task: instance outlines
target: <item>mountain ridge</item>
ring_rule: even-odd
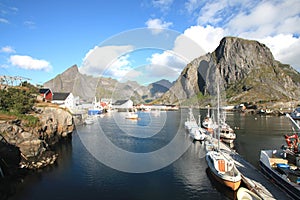
[[[163,95],[161,101],[165,103],[174,103],[179,104],[183,103],[186,99],[190,99],[196,96],[201,97],[194,103],[208,103],[200,101],[203,96],[216,94],[216,80],[218,77],[221,81],[220,86],[221,90],[226,92],[226,96],[228,103],[250,102],[263,102],[285,100],[298,99],[300,92],[299,88],[300,84],[300,74],[289,65],[281,63],[275,60],[269,48],[265,45],[254,40],[250,40],[234,37],[224,37],[214,52],[206,54],[195,59],[186,66],[170,90]]]
[[[103,98],[108,98],[116,100],[121,99],[132,99],[136,103],[147,103],[152,101],[157,98],[159,98],[173,85],[167,80],[163,79],[159,81],[152,83],[147,86],[143,86],[139,84],[135,81],[128,81],[124,83],[119,82],[113,78],[99,77],[94,77],[90,75],[81,74],[76,64],[68,68],[63,73],[59,74],[54,78],[44,83],[44,87],[51,88],[53,92],[71,92],[75,95],[86,101],[92,101],[94,97]]]
[[[287,64],[283,64],[274,59],[271,51],[266,45],[254,40],[250,40],[234,37],[224,37],[220,42],[219,46],[212,52],[201,56],[188,63],[179,76],[177,80],[172,83],[166,80],[161,80],[145,86],[140,85],[134,81],[128,81],[125,83],[121,83],[114,79],[102,77],[95,77],[79,73],[77,65],[74,65],[61,74],[46,82],[44,86],[49,87],[56,92],[71,92],[75,95],[90,101],[95,97],[119,99],[131,99],[136,103],[148,103],[154,101],[158,103],[185,105],[207,105],[211,99],[210,96],[215,96],[216,92],[216,79],[220,80],[220,86],[222,93],[228,104],[235,104],[243,102],[266,102],[287,101],[300,98],[300,74],[291,66]]]

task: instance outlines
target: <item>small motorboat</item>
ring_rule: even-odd
[[[124,117],[127,119],[138,119],[138,114],[134,112],[127,112],[126,116]]]

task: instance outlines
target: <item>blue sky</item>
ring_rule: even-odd
[[[290,64],[300,72],[300,65],[299,61],[300,53],[300,0],[266,0],[262,1],[254,0],[210,0],[206,1],[200,0],[151,0],[130,1],[112,0],[108,1],[94,0],[62,0],[58,1],[42,0],[1,0],[0,5],[0,75],[22,76],[30,78],[32,83],[41,84],[61,73],[74,64],[78,65],[82,73],[90,74],[96,76],[108,76],[121,80],[135,80],[145,84],[165,78],[173,81],[189,61],[205,53],[211,52],[217,47],[221,38],[228,35],[257,40],[267,45],[271,50],[275,58],[284,63]]]

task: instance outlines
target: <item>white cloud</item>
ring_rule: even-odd
[[[148,19],[145,24],[147,25],[147,28],[151,29],[153,30],[151,30],[153,34],[158,34],[164,30],[162,29],[166,29],[169,28],[172,24],[172,22],[167,22],[160,20],[162,19],[155,18],[157,19]]]
[[[0,23],[9,24],[9,21],[7,19],[1,18],[0,19]]]
[[[160,80],[164,78],[167,79],[172,80],[170,81],[177,79],[182,69],[175,68],[167,65],[154,64],[150,64],[145,67],[144,74],[146,74],[145,79],[148,80],[152,80],[153,83],[153,78],[157,80]],[[148,81],[148,83],[150,82],[152,81]]]
[[[218,45],[220,41],[224,35],[224,30],[221,28],[214,28],[210,26],[205,27],[199,26],[192,26],[184,31],[184,33],[178,36],[174,42],[174,46],[172,50],[167,50],[161,53],[155,53],[149,58],[146,60],[150,63],[146,70],[147,72],[152,74],[153,77],[167,77],[171,79],[176,79],[186,65],[194,59],[206,53],[214,50]]]
[[[129,60],[129,56],[125,54],[133,50],[133,46],[96,46],[88,52],[83,60],[83,64],[79,69],[81,73],[98,76],[109,76],[118,79],[128,75],[127,74],[134,69],[132,69],[130,61]],[[136,73],[131,72],[135,75]]]
[[[300,71],[299,56],[300,58],[300,38],[296,38],[291,34],[283,35],[285,34],[280,34],[272,37],[270,36],[260,39],[256,39],[259,41],[267,45],[271,50],[276,60],[278,60],[283,63],[288,64],[289,64]]]
[[[185,8],[188,12],[189,13],[191,14],[192,13],[200,7],[201,3],[201,1],[199,0],[188,0],[185,4]]]
[[[140,75],[141,75],[141,72],[139,72],[133,69],[129,60],[129,54],[122,56],[117,59],[111,63],[110,67],[104,72],[104,75],[115,78],[118,80],[126,81],[127,80],[131,80],[135,78]]]
[[[224,30],[221,28],[214,28],[210,26],[205,27],[199,26],[192,26],[184,31],[184,33],[178,36],[174,42],[174,46],[172,50],[167,50],[162,53],[156,53],[151,56],[148,60],[151,64],[151,65],[168,67],[169,69],[171,68],[179,74],[184,67],[190,62],[194,59],[201,56],[208,52],[213,52],[218,45],[220,41],[224,36]]]
[[[198,24],[205,24],[209,23],[211,24],[215,24],[222,20],[223,19],[218,16],[217,17],[217,13],[224,8],[224,5],[222,3],[218,2],[215,2],[211,3],[207,3],[203,8],[202,6],[201,13],[204,13],[198,17]]]
[[[213,0],[204,2],[200,0],[190,0],[185,4],[185,8],[192,17],[196,17],[197,26],[191,27],[185,31],[185,35],[188,35],[198,43],[207,52],[213,51],[217,46],[221,38],[226,35],[241,37],[243,38],[257,40],[267,45],[270,49],[277,60],[284,63],[290,64],[300,71],[300,65],[298,60],[296,59],[300,57],[299,37],[300,33],[300,0],[283,0],[279,1],[267,0],[262,1],[256,0],[246,0],[242,1],[236,0],[225,0],[221,1],[217,0]],[[202,35],[198,35],[201,31]],[[209,24],[212,26],[207,26]]]
[[[36,26],[35,22],[31,21],[24,21],[23,25],[24,23],[24,27],[25,26],[31,29],[37,28],[36,27]]]
[[[5,46],[1,48],[0,52],[7,53],[15,53],[16,51],[12,48],[14,47],[9,46]]]
[[[162,53],[155,53],[149,58],[146,60],[149,62],[153,65],[157,66],[161,66],[161,67],[170,69],[171,68],[175,70],[176,71],[181,71],[185,66],[188,62],[184,58],[180,56],[175,54],[175,52],[169,51],[165,51]]]
[[[49,62],[48,62],[44,60],[35,59],[29,56],[21,55],[12,55],[11,57],[10,55],[9,61],[12,65],[23,69],[30,70],[40,70],[49,71],[53,68],[52,67]]]
[[[208,25],[208,26],[205,27],[201,26],[192,26],[184,31],[184,36],[185,36],[191,39],[203,49],[205,53],[214,51],[217,47],[218,46],[220,41],[225,35],[225,31],[221,28],[216,28]],[[196,56],[199,57],[200,55]]]
[[[237,33],[242,36],[259,37],[261,38],[273,35],[293,33],[300,33],[300,28],[298,25],[300,21],[300,9],[300,1],[296,0],[288,0],[284,1],[264,1],[260,3],[255,7],[247,12],[242,12],[237,14],[225,27],[232,33]]]
[[[9,65],[5,64],[0,64],[0,68],[9,68]]]
[[[158,8],[163,12],[164,12],[168,11],[170,7],[173,2],[173,0],[152,0],[152,3],[154,7]]]

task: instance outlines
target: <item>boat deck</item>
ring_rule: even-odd
[[[221,142],[220,143],[220,150],[227,153],[235,160],[235,164],[238,170],[241,172],[242,176],[242,180],[247,186],[250,191],[254,192],[263,199],[291,199],[291,197],[275,184],[273,183],[266,177],[261,172],[248,162],[240,155],[234,151],[229,148],[228,146]],[[214,144],[218,145],[217,144],[217,140],[213,138],[210,139],[214,141]]]

